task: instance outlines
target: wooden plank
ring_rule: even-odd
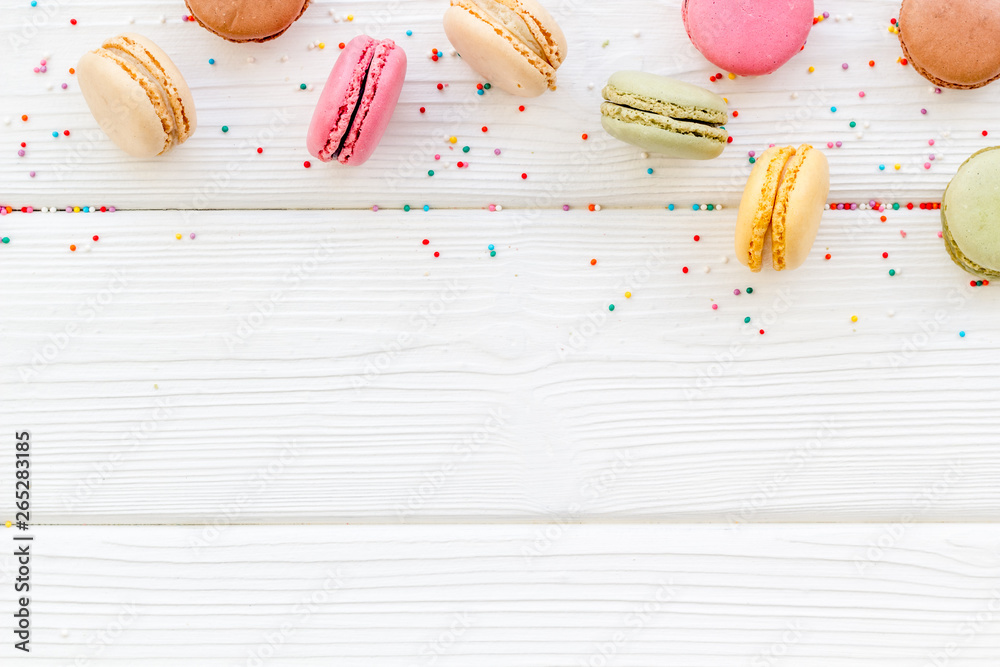
[[[988,526],[886,525],[712,527],[665,525],[599,526],[549,524],[496,526],[319,526],[165,527],[41,527],[33,529],[32,665],[174,665],[185,659],[203,665],[515,665],[563,666],[677,664],[718,667],[734,665],[994,666],[1000,658],[1000,570],[998,533]],[[27,660],[10,661],[13,650],[7,641],[0,649],[6,664],[30,664]],[[11,563],[6,548],[0,562]]]
[[[916,521],[993,520],[1000,508],[997,399],[999,296],[994,288],[972,288],[942,249],[935,212],[897,211],[883,224],[866,212],[828,212],[808,265],[795,273],[753,275],[731,258],[732,210],[709,212],[464,212],[182,212],[8,216],[0,269],[2,433],[31,429],[35,442],[36,522],[230,522],[503,520],[656,518],[674,521],[890,521],[909,514]]]
[[[440,23],[444,5],[438,0],[357,0],[349,6],[318,2],[280,39],[260,45],[231,45],[182,20],[183,8],[175,2],[113,0],[95,5],[7,3],[0,39],[15,56],[0,61],[0,76],[8,93],[0,104],[0,137],[5,148],[0,153],[0,203],[20,207],[105,205],[123,208],[357,208],[431,204],[440,207],[482,207],[494,202],[508,207],[545,208],[599,202],[605,206],[661,207],[669,203],[737,203],[750,168],[746,154],[776,142],[844,143],[830,152],[833,201],[936,201],[959,164],[974,151],[995,141],[983,135],[996,108],[991,89],[937,93],[911,69],[895,63],[901,54],[897,38],[886,30],[899,5],[897,0],[842,0],[829,20],[816,25],[804,51],[773,76],[708,82],[715,69],[688,43],[680,17],[680,0],[646,3],[550,3],[570,39],[570,55],[559,73],[559,91],[526,101],[495,90],[477,96],[478,78],[457,56],[431,62],[432,48],[449,49]],[[102,38],[126,30],[138,31],[155,39],[173,56],[191,84],[201,127],[189,143],[165,158],[147,162],[125,158],[97,129],[68,69]],[[317,164],[306,170],[305,131],[320,90],[339,51],[336,45],[361,32],[396,38],[411,57],[407,81],[394,121],[373,160],[359,169]],[[599,125],[600,91],[607,76],[616,70],[639,68],[705,85],[726,96],[739,115],[728,126],[735,139],[722,158],[705,164],[639,156],[640,151],[607,137]],[[32,73],[42,56],[49,55],[48,74]],[[17,143],[27,142],[27,156],[16,157]],[[356,20],[335,22],[331,10],[341,19],[351,12]],[[324,50],[306,48],[319,40],[327,45]],[[934,153],[933,169],[923,168]],[[69,129],[72,136],[50,136]]]

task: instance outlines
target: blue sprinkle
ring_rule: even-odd
[[[32,0],[30,4],[32,8],[33,7],[37,7],[37,0]]]
[[[647,174],[651,174],[650,175],[654,173],[654,171],[652,168],[648,168],[647,170]]]
[[[838,109],[834,106],[830,108],[831,112],[834,112],[834,114],[837,110]]]
[[[488,247],[489,250],[494,250],[495,248],[494,244],[489,244]]]
[[[692,210],[696,211],[700,210],[698,209],[700,208],[698,204],[693,204],[692,206]]]
[[[668,206],[668,210],[672,211],[675,209],[675,205],[673,204],[669,204]]]
[[[425,212],[429,211],[430,208],[429,205],[424,204],[423,209]]]
[[[959,334],[959,336],[964,338],[966,334],[965,331],[960,331]]]
[[[412,30],[407,30],[406,33],[407,36],[412,36],[413,33]]]
[[[54,131],[53,130],[52,135],[54,138],[58,138],[59,134],[58,131]]]
[[[82,211],[85,213],[89,213],[90,211],[90,207],[88,206],[86,206],[82,208]]]
[[[484,92],[486,92],[482,89],[478,89],[477,92],[480,95],[484,95]]]
[[[215,60],[214,58],[210,58],[208,61],[208,62],[210,65],[214,65],[215,64]]]
[[[880,164],[879,166],[879,170],[882,171],[886,170],[885,169],[885,165],[884,164]]]

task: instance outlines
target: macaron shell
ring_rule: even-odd
[[[349,129],[350,116],[359,98],[361,83],[367,74],[374,51],[375,40],[365,35],[359,35],[351,40],[340,53],[337,59],[317,102],[307,135],[307,148],[311,155],[323,161],[330,161],[335,158],[327,154],[327,146],[332,142],[339,144],[341,138]]]
[[[611,102],[668,116],[677,119],[693,120],[706,123],[725,124],[728,120],[728,108],[724,99],[714,93],[693,84],[645,72],[624,70],[616,72],[610,76],[603,92],[604,98]]]
[[[683,7],[683,19],[689,38],[697,49],[711,62],[725,71],[744,76],[770,74],[799,52],[805,43],[811,29],[814,13],[813,0],[685,0]]]
[[[674,121],[665,117],[604,103],[601,108],[615,107],[616,117],[610,117],[602,112],[601,122],[604,129],[615,138],[649,151],[680,159],[706,160],[718,157],[723,152],[726,145],[725,139],[711,138],[694,134],[705,129],[715,130],[725,137],[725,131],[693,123]]]
[[[924,77],[941,87],[968,89],[981,87],[1000,77],[1000,50],[996,46],[1000,39],[1000,3],[964,0],[903,0],[898,23],[900,44],[911,65]]]
[[[962,164],[946,189],[942,201],[941,213],[946,242],[950,241],[954,249],[949,248],[953,260],[963,268],[975,274],[993,278],[1000,277],[1000,190],[1000,146],[979,150]]]
[[[130,156],[144,158],[153,157],[167,150],[170,144],[170,135],[165,130],[160,117],[145,90],[114,60],[91,52],[83,55],[76,67],[78,83],[85,100],[99,126],[116,145]]]
[[[813,246],[821,221],[830,186],[828,160],[823,152],[807,145],[799,147],[786,164],[775,202],[771,228],[772,248],[772,265],[775,270],[792,270],[801,266],[807,258]]]
[[[186,0],[187,8],[198,23],[214,34],[234,42],[260,42],[272,39],[282,34],[298,19],[308,6],[308,0]]]
[[[385,40],[376,47],[363,99],[339,160],[345,164],[359,165],[370,157],[380,142],[395,110],[402,89],[407,67],[407,60],[403,49],[390,40]]]
[[[544,93],[550,86],[550,79],[554,81],[554,69],[541,57],[519,42],[512,41],[509,31],[497,29],[485,19],[489,16],[473,14],[467,7],[452,5],[446,10],[443,23],[447,37],[466,63],[494,86],[513,95],[524,97],[535,97]]]

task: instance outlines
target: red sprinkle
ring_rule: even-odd
[[[309,168],[311,167],[311,163],[309,161],[305,161],[303,164],[304,167],[308,169]]]
[[[258,154],[262,154],[263,150],[263,148],[261,147],[259,147],[256,149]]]
[[[727,143],[732,143],[733,141],[733,137],[731,136],[730,135],[727,139]]]
[[[483,133],[486,133],[488,131],[488,127],[487,126],[483,126],[481,129]]]
[[[521,176],[522,180],[527,179],[527,177],[528,177],[526,173],[522,173]]]
[[[443,90],[443,86],[444,87],[442,83],[438,83],[436,87],[437,87],[438,90]]]
[[[70,20],[71,25],[77,25],[77,21],[75,18]]]
[[[338,45],[340,49],[342,49],[346,48],[346,44],[343,42],[342,42]]]
[[[522,105],[518,107],[520,112],[524,112],[525,110],[525,106]]]
[[[428,245],[429,243],[429,239],[424,239],[422,242],[423,245]]]
[[[70,136],[70,131],[68,130],[66,130],[63,132],[64,136]]]
[[[583,135],[582,133],[582,138],[584,141],[588,140],[588,134],[584,133]]]
[[[93,241],[97,242],[99,240],[99,236],[97,235],[95,235],[92,237]]]
[[[760,329],[759,332],[760,335],[762,335],[766,332],[762,329]]]
[[[825,255],[825,259],[827,260],[831,259],[831,253],[830,255],[829,253]]]
[[[732,115],[734,118],[739,116],[739,112],[734,110],[732,113]]]
[[[426,111],[425,107],[420,107],[419,112],[422,114],[426,112]]]
[[[988,131],[984,130],[983,132],[982,130],[982,136],[986,137],[987,135],[988,137]],[[25,117],[22,117],[22,119],[25,119]]]
[[[689,271],[688,266],[687,268],[686,266],[682,268],[682,273],[687,274]]]
[[[440,255],[440,253],[436,251],[434,253],[434,257],[439,257]]]
[[[695,235],[693,238],[694,241],[696,242],[700,241],[700,237],[699,235]]]
[[[884,259],[888,258],[888,254],[887,252],[883,252],[882,254],[882,258]]]

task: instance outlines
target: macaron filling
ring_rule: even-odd
[[[378,42],[372,42],[365,49],[356,67],[345,98],[338,110],[336,120],[331,131],[326,145],[318,157],[323,161],[330,161],[340,158],[348,138],[350,129],[357,119],[360,103],[365,94],[374,56]]]
[[[705,107],[687,107],[633,93],[627,93],[609,85],[604,88],[603,93],[606,101],[601,104],[601,112],[603,116],[629,123],[635,123],[658,128],[678,134],[688,134],[724,143],[728,140],[728,134],[722,125],[727,121],[727,113]]]
[[[340,161],[345,163],[351,158],[377,94],[380,78],[392,51],[397,48],[393,40],[384,40],[375,45],[374,52],[368,72],[362,86],[358,103],[353,112],[348,131],[343,138],[337,156]]]

